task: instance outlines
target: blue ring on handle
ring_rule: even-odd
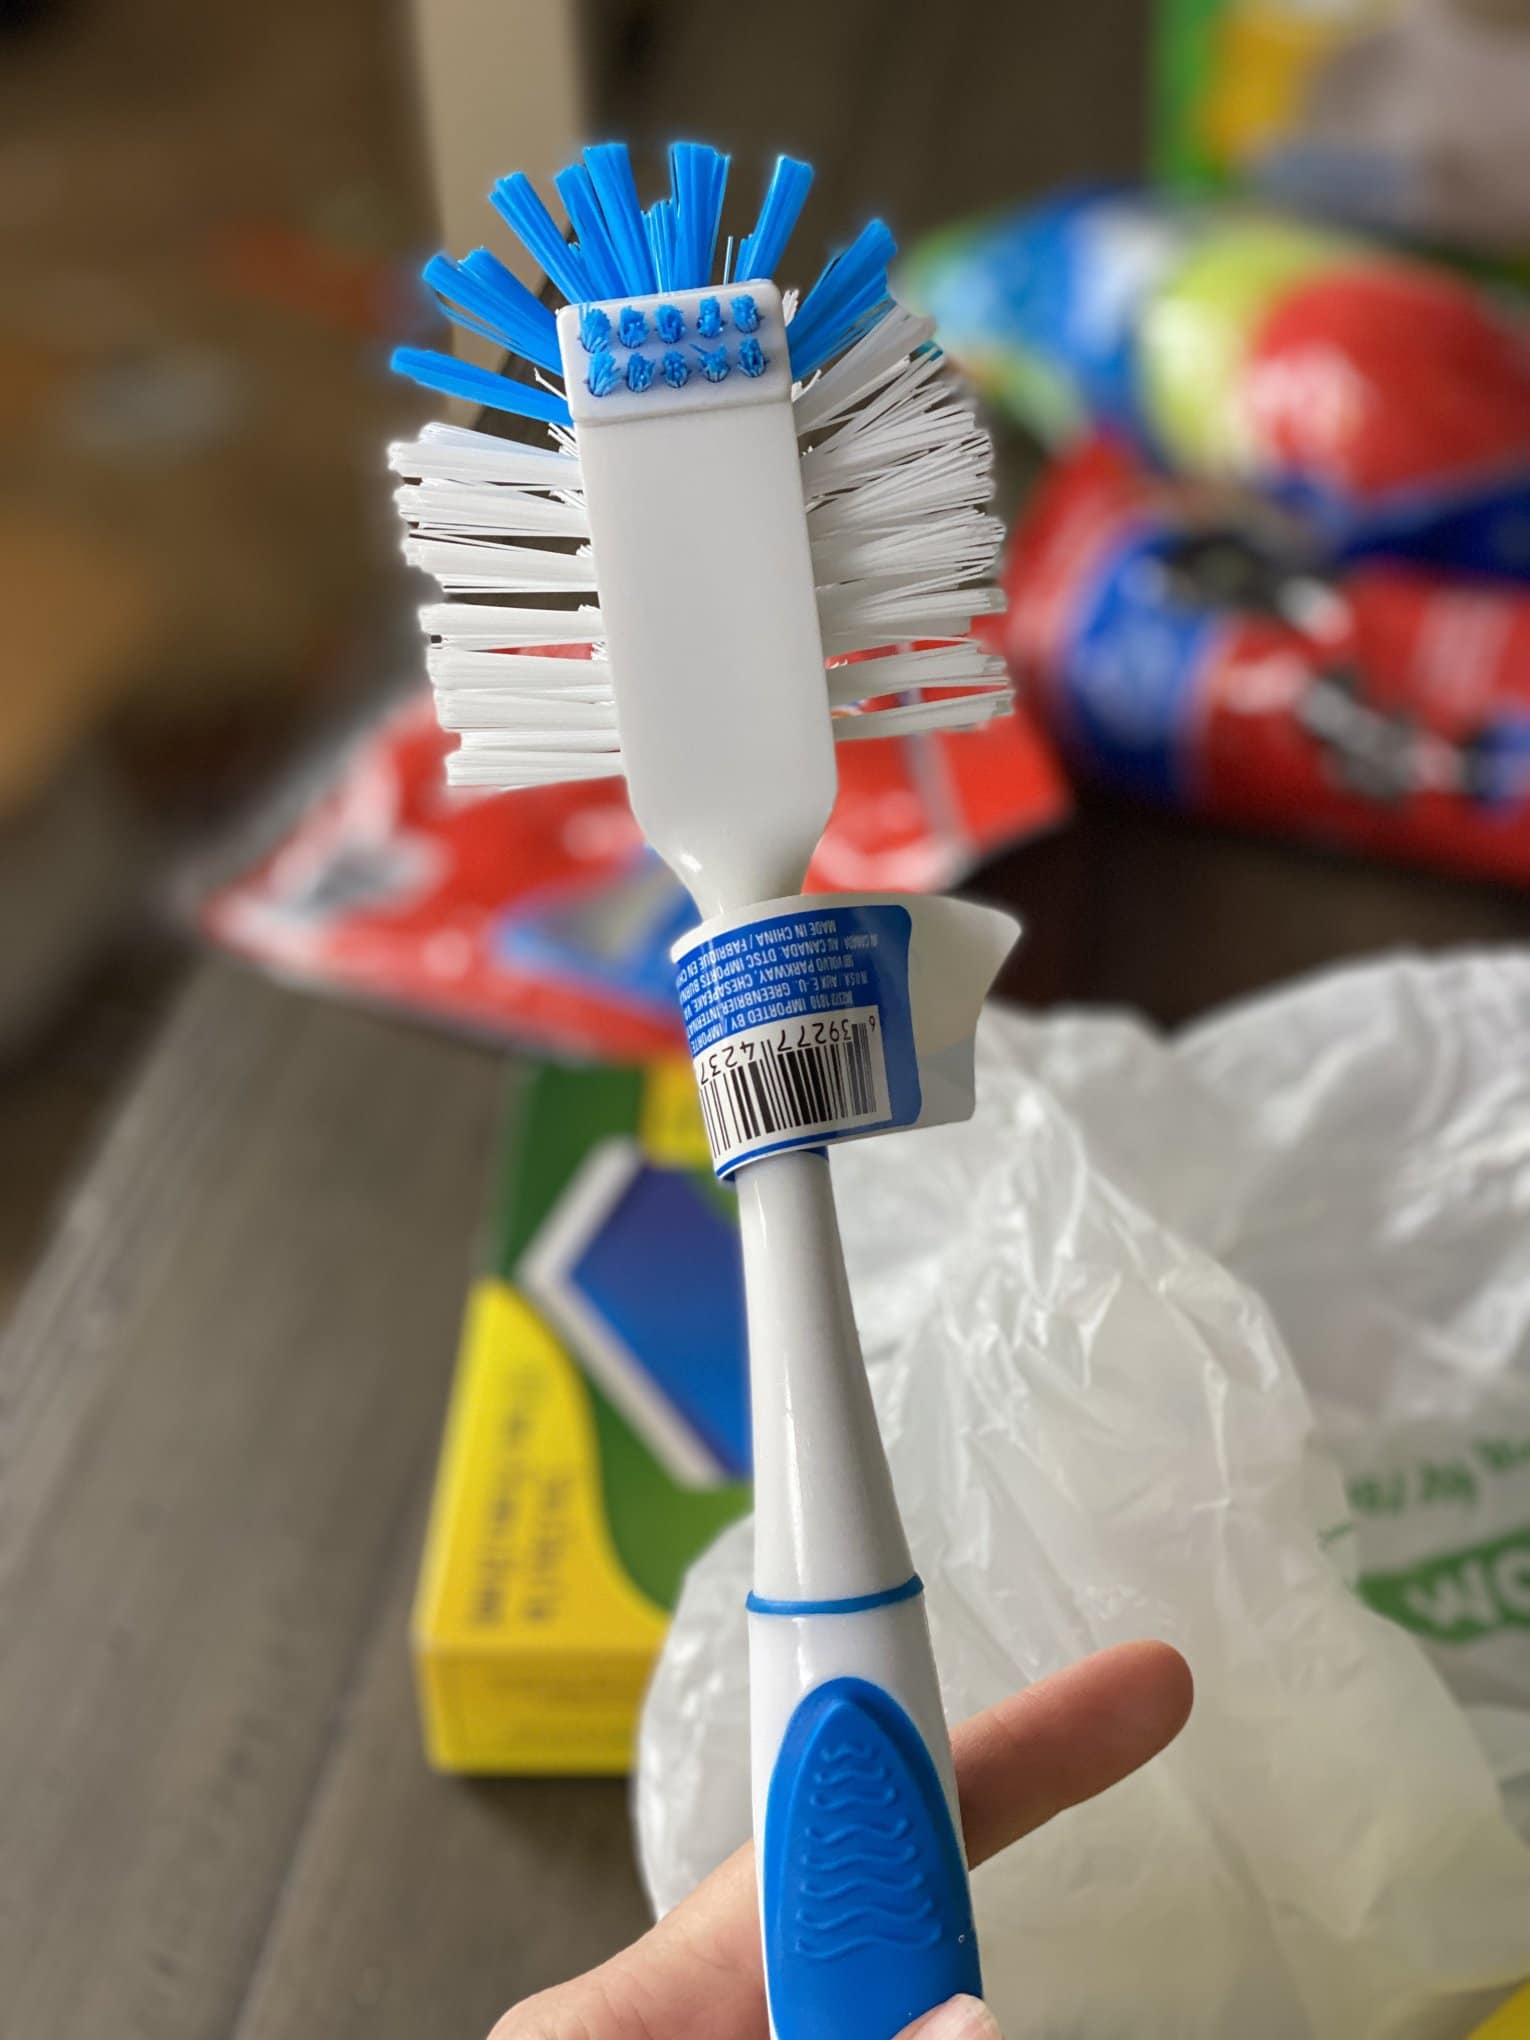
[[[781,1617],[855,1614],[916,1598],[923,1590],[922,1580],[917,1573],[897,1586],[868,1594],[834,1599],[808,1600],[774,1599],[762,1597],[751,1591],[746,1600],[746,1611],[756,1614]]]

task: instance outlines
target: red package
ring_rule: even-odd
[[[216,941],[291,980],[400,1006],[549,1052],[634,1062],[684,1045],[667,954],[671,943],[695,917],[688,898],[642,843],[618,778],[484,795],[446,789],[442,764],[451,741],[437,727],[430,693],[423,689],[368,730],[294,829],[256,868],[215,892],[202,906],[202,925]],[[840,798],[809,877],[813,891],[928,890],[955,884],[989,853],[1063,818],[1069,802],[1049,749],[1024,720],[1013,716],[974,734],[860,741],[839,745]]]
[[[1001,632],[1013,673],[1075,770],[1169,805],[1452,870],[1530,882],[1530,594],[1404,567],[1370,565],[1327,574],[1312,569],[1267,515],[1212,490],[1151,475],[1116,444],[1096,438],[1054,469],[1013,542],[1005,575],[1010,608]]]

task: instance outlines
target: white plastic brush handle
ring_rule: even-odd
[[[799,1151],[745,1167],[737,1176],[748,1301],[756,1474],[755,1585],[750,1598],[751,1727],[754,1810],[768,1997],[775,2040],[891,2040],[910,2021],[954,1994],[981,1990],[950,1751],[921,1592],[897,1509],[851,1309],[826,1155]]]
[[[775,2040],[890,2040],[913,2016],[979,1984],[946,1733],[922,1609],[880,1439],[849,1300],[826,1158],[810,1151],[767,1158],[737,1173],[749,1314],[756,1500],[756,1586],[752,1599],[753,1755],[767,1981]],[[783,307],[773,284],[749,281],[760,353],[747,373],[739,340],[727,340],[728,371],[715,383],[699,368],[673,384],[616,365],[587,350],[583,311],[565,307],[558,328],[610,658],[618,737],[636,819],[707,916],[795,891],[830,814],[837,780],[814,567],[805,519]],[[666,307],[645,299],[600,307],[618,330],[627,311],[657,322]],[[705,292],[676,292],[667,306],[699,333]]]

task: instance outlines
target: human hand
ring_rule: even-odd
[[[952,1738],[966,1848],[973,1867],[1072,1806],[1093,1797],[1138,1769],[1171,1741],[1188,1717],[1192,1695],[1190,1673],[1178,1653],[1163,1643],[1141,1642],[1116,1646],[1035,1684],[955,1729]],[[592,1971],[523,2002],[498,2022],[489,2040],[765,2040],[768,2032],[756,1903],[753,1849],[741,1848],[641,1939]],[[961,1998],[922,2017],[900,2039],[998,2040],[997,2024],[976,2000]]]

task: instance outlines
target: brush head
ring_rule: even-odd
[[[799,305],[771,283],[812,178],[806,165],[780,159],[751,232],[716,261],[728,160],[699,144],[674,145],[669,195],[642,212],[624,149],[594,148],[555,180],[578,239],[568,242],[524,176],[502,180],[492,201],[570,303],[554,315],[485,250],[425,271],[451,316],[516,353],[538,380],[520,381],[417,350],[400,350],[395,365],[419,381],[547,428],[540,448],[440,425],[391,451],[410,560],[436,576],[448,598],[422,612],[443,723],[463,739],[447,771],[458,782],[501,787],[625,770],[644,829],[696,891],[793,890],[832,801],[834,739],[981,725],[1011,705],[1001,665],[967,636],[973,618],[1002,606],[990,577],[1003,533],[983,507],[991,493],[991,444],[932,344],[933,326],[891,303],[885,272],[894,241],[875,220],[827,265]],[[767,806],[775,813],[774,843],[747,847],[715,886],[705,874]],[[588,644],[589,662],[502,655]]]

